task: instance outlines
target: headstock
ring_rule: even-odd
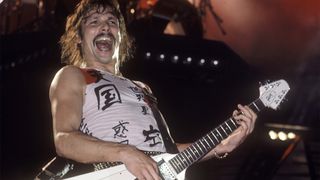
[[[266,107],[269,107],[276,110],[281,102],[284,100],[285,96],[290,89],[289,85],[288,84],[285,80],[281,79],[280,80],[265,84],[259,88],[260,94],[260,99]]]

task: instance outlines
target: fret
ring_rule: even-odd
[[[212,146],[210,143],[209,144],[206,138],[206,137],[205,135],[202,139],[202,140],[206,146],[207,150],[210,150]]]
[[[187,162],[187,166],[190,166],[188,165],[192,163],[193,162],[189,161],[188,154],[187,156],[186,151],[184,151],[180,153],[184,158],[185,162]]]
[[[175,158],[172,159],[168,161],[171,166],[171,168],[172,166],[175,171],[176,172],[180,171],[179,170],[177,166],[174,161]]]
[[[184,156],[184,154],[182,153],[180,153],[180,156],[182,160],[184,169],[188,167],[189,163]]]
[[[203,139],[200,139],[199,141],[204,148],[206,152],[207,150],[207,149],[205,145],[203,144],[201,140]]]
[[[221,143],[220,142],[216,136],[215,135],[213,131],[211,132],[214,137],[217,141],[217,144]]]
[[[191,149],[189,148],[186,149],[186,150],[190,156],[193,162],[197,160],[197,159],[194,155]]]
[[[230,132],[234,132],[233,131],[227,122],[224,124],[226,124],[230,131]]]
[[[227,137],[229,135],[225,130],[221,124],[220,126],[222,130],[223,130]]]
[[[181,164],[183,168],[183,169],[187,167],[188,166],[184,164],[187,162],[185,162],[183,157],[180,156],[182,156],[181,153],[177,155],[180,160]]]
[[[215,131],[218,132],[219,135],[222,141],[224,139],[220,132],[219,132],[217,128],[216,127]]]
[[[194,147],[192,146],[191,146],[187,149],[190,149],[191,153],[192,153],[194,158],[195,158],[194,161],[196,161],[198,159],[196,154],[195,153],[192,148]]]
[[[202,153],[200,155],[204,154],[203,153],[202,149],[201,148],[197,142],[194,143],[199,147],[199,151]]]
[[[204,136],[203,138],[205,141],[209,146],[209,148],[210,148],[216,144],[212,143],[208,136],[208,135]],[[210,142],[211,142],[211,143],[210,144]]]
[[[176,163],[178,166],[180,173],[183,169],[183,166],[179,160],[177,156],[173,159],[177,162]]]
[[[231,117],[230,120],[233,124],[235,127],[236,129],[238,127],[237,124],[236,125],[234,121]]]
[[[207,136],[213,144],[213,146],[217,146],[216,145],[208,133]]]
[[[228,134],[229,136],[233,131],[234,130],[230,130],[230,126],[229,126],[227,121],[222,125],[225,130]]]
[[[194,151],[193,152],[195,151],[196,153],[197,158],[198,157],[202,156],[201,155],[196,148],[196,146],[195,148],[193,144],[191,147],[191,149],[192,147]]]
[[[252,103],[254,106],[258,111],[258,112],[261,111],[258,106],[257,106],[255,102],[252,102]]]
[[[179,153],[176,157],[175,155],[175,159],[177,163],[178,164],[180,169],[183,170],[184,168],[184,164],[183,166],[181,159],[180,161]]]

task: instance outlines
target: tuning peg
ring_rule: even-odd
[[[272,81],[268,80],[263,81],[265,82],[260,82],[259,80],[259,85],[262,86],[264,86],[270,83]]]

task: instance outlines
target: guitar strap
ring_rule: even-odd
[[[136,81],[132,81],[132,82],[143,90],[143,93],[146,98],[145,99],[145,100],[150,107],[156,120],[156,121],[162,137],[163,139],[164,144],[168,153],[177,153],[179,152],[177,147],[172,137],[171,137],[169,129],[165,120],[157,106],[157,98],[144,86],[142,86],[142,83]]]

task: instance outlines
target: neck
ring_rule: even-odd
[[[95,63],[93,64],[88,64],[84,67],[88,68],[92,68],[107,72],[112,74],[116,75],[120,74],[119,70],[116,66],[115,64],[99,64]]]

